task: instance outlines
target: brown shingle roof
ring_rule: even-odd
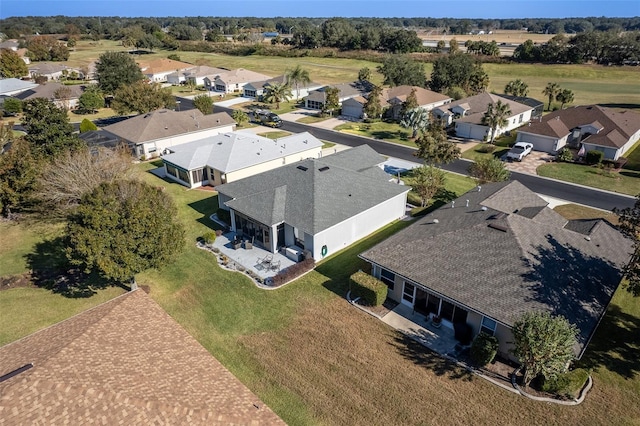
[[[280,418],[275,414],[142,291],[135,291],[112,300],[60,323],[0,348],[0,374],[5,374],[28,363],[34,364],[32,368],[0,383],[0,418],[10,424],[195,424],[218,425],[241,424],[261,425],[284,424]]]
[[[597,105],[589,105],[585,106],[577,106],[552,112],[543,117],[539,122],[533,122],[527,127],[521,128],[523,132],[554,137],[562,137],[566,135],[573,129],[583,126],[591,125],[602,130],[598,133],[592,135],[582,141],[596,145],[620,148],[640,129],[640,113],[628,110],[619,111]]]
[[[456,121],[467,122],[475,124],[482,124],[482,118],[487,110],[489,104],[493,104],[499,101],[508,104],[511,112],[510,118],[533,109],[532,107],[523,104],[500,96],[499,95],[483,92],[483,93],[452,102],[442,107],[450,110],[456,106],[464,106],[465,110],[467,111],[465,116]]]
[[[142,114],[108,126],[103,129],[130,142],[138,144],[174,136],[203,131],[209,129],[227,126],[236,123],[227,112],[205,115],[198,110],[177,111],[162,109],[146,114]]]
[[[452,99],[451,98],[442,94],[416,86],[401,85],[383,90],[383,99],[390,100],[397,97],[399,101],[404,102],[414,88],[416,91],[416,97],[419,106],[427,105],[448,100]]]

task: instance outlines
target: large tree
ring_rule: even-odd
[[[268,85],[265,90],[263,97],[265,101],[272,104],[275,103],[276,105],[276,109],[280,109],[280,103],[288,101],[292,96],[291,92],[290,87],[287,83],[279,83],[275,82]]]
[[[207,94],[201,94],[193,97],[193,103],[196,108],[206,115],[213,113],[213,101],[211,97]]]
[[[400,125],[405,128],[409,128],[412,129],[412,138],[416,138],[420,130],[426,129],[429,124],[430,115],[429,111],[422,108],[413,108],[415,109],[408,110],[403,116],[400,122]]]
[[[29,72],[27,66],[20,56],[17,53],[10,49],[0,49],[0,77],[7,78],[20,78],[28,75]]]
[[[322,111],[323,115],[328,113],[331,114],[339,109],[340,105],[339,104],[339,89],[335,87],[326,87],[324,93],[325,91],[325,101],[323,105]]]
[[[130,152],[124,145],[114,149],[100,148],[91,150],[87,149],[66,152],[44,165],[38,182],[38,188],[35,194],[46,216],[61,217],[78,206],[83,196],[91,192],[101,184],[134,177],[136,172],[132,165]]]
[[[32,205],[33,199],[33,194],[36,188],[36,180],[40,171],[40,159],[32,154],[30,145],[25,139],[18,139],[12,143],[8,151],[0,155],[0,210],[4,216],[9,216],[12,212],[24,210]]]
[[[402,105],[401,112],[402,116],[406,113],[411,110],[417,109],[419,105],[418,102],[416,92],[416,88],[414,87],[406,98]]]
[[[436,165],[447,164],[461,157],[461,150],[456,144],[448,139],[442,123],[436,119],[431,119],[426,130],[416,141],[418,148],[415,154],[419,158],[423,159],[426,164],[431,165]]]
[[[292,70],[286,72],[286,74],[288,83],[294,86],[296,90],[296,100],[300,99],[300,91],[299,86],[309,84],[311,81],[310,76],[308,70],[305,69],[298,65]]]
[[[487,88],[489,82],[488,77],[480,62],[469,55],[462,53],[455,53],[438,58],[434,63],[429,85],[432,90],[444,93],[450,88],[455,87],[461,87],[468,93],[478,93]]]
[[[104,98],[99,88],[95,85],[89,85],[85,90],[80,97],[78,106],[79,110],[84,112],[95,113],[99,109],[105,107]]]
[[[69,119],[66,110],[57,106],[50,100],[43,98],[35,98],[24,103],[23,108],[24,114],[22,123],[27,133],[25,139],[29,142],[34,153],[38,155],[49,156],[55,156],[69,149],[76,149],[85,146],[85,143],[75,135],[73,126],[69,123]]]
[[[383,111],[383,107],[381,103],[382,89],[381,87],[376,85],[372,89],[368,95],[365,103],[363,107],[363,111],[366,117],[376,119],[381,117]]]
[[[124,283],[129,281],[135,287],[135,275],[150,268],[158,268],[173,258],[184,247],[184,229],[176,219],[177,211],[170,197],[160,189],[136,180],[121,180],[101,184],[82,198],[79,205],[69,217],[67,228],[67,256],[72,264],[83,267],[85,271],[97,271],[106,278]]]
[[[557,83],[551,82],[550,81],[545,88],[542,93],[546,96],[548,97],[548,106],[547,110],[550,111],[551,109],[551,103],[556,96],[561,92],[561,88],[560,87]]]
[[[572,103],[574,100],[574,96],[573,92],[569,89],[562,89],[556,96],[556,100],[561,103],[561,105],[560,109],[563,109],[565,104]]]
[[[414,60],[407,56],[403,55],[391,55],[384,58],[382,65],[378,66],[378,71],[384,75],[384,84],[391,86],[409,85],[422,87],[426,87],[426,77],[423,64]]]
[[[413,179],[411,183],[412,188],[421,197],[421,205],[422,207],[426,206],[437,192],[445,186],[445,172],[439,168],[425,164],[419,167],[412,169],[411,174]]]
[[[511,112],[509,105],[499,100],[495,103],[489,104],[487,110],[482,118],[482,124],[488,126],[491,132],[490,143],[494,143],[496,132],[501,128],[508,124],[508,117],[510,116]]]
[[[523,315],[513,326],[512,330],[514,338],[513,354],[519,359],[524,368],[524,382],[526,386],[533,379],[541,374],[547,379],[551,379],[566,371],[568,365],[575,357],[573,349],[576,343],[577,328],[561,316],[553,316],[547,312],[530,312]]]
[[[529,90],[528,86],[525,82],[520,79],[509,81],[506,85],[504,91],[505,94],[509,94],[518,97],[527,97]]]
[[[477,180],[478,184],[482,184],[492,182],[499,182],[509,180],[510,172],[506,168],[504,164],[500,159],[493,157],[486,157],[484,158],[480,158],[469,166],[469,174]]]
[[[634,242],[634,252],[630,261],[625,269],[626,289],[636,297],[640,297],[640,195],[637,195],[634,206],[621,210],[616,209],[615,211],[619,216],[620,228],[624,234],[631,238]]]
[[[96,63],[96,77],[99,83],[100,89],[106,93],[112,94],[120,87],[130,85],[144,79],[142,72],[132,56],[125,52],[117,52],[109,51],[101,54]]]
[[[122,115],[134,112],[141,114],[164,108],[174,108],[176,104],[176,100],[169,88],[162,88],[159,83],[148,84],[142,81],[119,88],[115,93],[111,106],[117,113]]]

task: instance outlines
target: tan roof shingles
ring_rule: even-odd
[[[34,334],[0,348],[0,374],[5,374],[28,363],[33,363],[35,367],[0,383],[0,418],[10,424],[85,424],[96,422],[107,424],[199,424],[216,425],[243,424],[260,425],[285,424],[282,420],[261,401],[141,290],[124,295]]]

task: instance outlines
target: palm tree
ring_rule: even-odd
[[[511,81],[505,86],[504,93],[512,95],[518,97],[524,97],[528,95],[529,89],[528,85],[520,79],[515,80]]]
[[[564,105],[570,103],[574,102],[574,95],[572,91],[568,89],[564,89],[556,95],[556,100],[560,102],[561,102],[561,109],[563,109]]]
[[[547,110],[550,111],[550,106],[552,101],[560,92],[560,86],[556,83],[548,83],[542,93],[547,96],[548,96],[548,100],[549,102]]]
[[[274,82],[266,87],[263,97],[266,102],[276,104],[276,109],[279,109],[281,101],[288,101],[292,95],[289,85],[285,83],[276,83]]]
[[[298,100],[300,96],[300,92],[299,87],[300,84],[307,84],[311,82],[310,76],[308,71],[304,69],[298,64],[293,70],[286,73],[287,78],[289,84],[293,84],[296,89],[296,96],[297,94],[296,100]]]
[[[500,100],[493,104],[489,104],[487,110],[482,118],[482,124],[489,126],[491,130],[491,136],[490,143],[494,144],[495,135],[498,129],[507,125],[508,123],[508,118],[511,113],[509,105],[500,101]]]
[[[416,138],[419,130],[425,129],[429,123],[430,115],[428,111],[422,108],[415,108],[407,111],[404,115],[400,123],[401,126],[407,128],[412,128],[412,138]]]

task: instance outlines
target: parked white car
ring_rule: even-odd
[[[532,151],[533,146],[531,143],[517,142],[507,153],[507,159],[512,160],[520,161]]]

